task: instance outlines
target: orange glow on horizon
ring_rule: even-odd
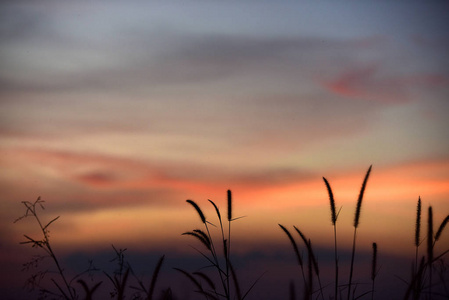
[[[64,232],[69,229],[70,235],[54,232],[55,239],[66,248],[75,247],[99,247],[104,244],[119,243],[141,247],[146,244],[157,248],[170,247],[183,250],[181,233],[200,225],[193,210],[185,204],[185,199],[193,199],[213,216],[213,212],[207,199],[212,199],[223,210],[226,206],[225,192],[228,187],[233,191],[236,213],[247,218],[235,222],[235,238],[242,243],[242,249],[250,250],[254,245],[283,243],[284,239],[277,224],[300,227],[314,240],[316,245],[331,246],[332,238],[328,194],[321,176],[299,179],[295,182],[277,182],[270,184],[254,181],[232,183],[220,178],[187,178],[170,176],[165,172],[152,171],[151,166],[131,160],[80,154],[25,150],[21,151],[6,151],[10,163],[16,162],[28,169],[35,169],[62,180],[74,190],[83,185],[91,192],[91,196],[85,195],[83,200],[85,204],[98,202],[97,193],[103,193],[102,200],[106,206],[108,196],[120,191],[124,194],[139,192],[143,198],[153,187],[176,190],[183,198],[160,201],[157,206],[141,202],[130,205],[125,198],[116,200],[116,206],[107,209],[102,207],[90,212],[76,211],[64,215]],[[426,162],[415,162],[389,167],[374,167],[365,192],[360,229],[362,242],[369,248],[369,238],[362,235],[378,237],[384,248],[396,253],[409,247],[407,243],[413,233],[415,204],[420,195],[424,204],[435,207],[435,222],[445,217],[444,213],[449,207],[446,197],[449,193],[449,160],[443,159]],[[330,176],[324,174],[331,184],[338,208],[342,208],[339,218],[339,233],[341,237],[341,245],[349,245],[353,231],[352,224],[353,213],[365,170],[334,174],[330,169]],[[73,175],[78,171],[93,166],[103,169],[103,173],[90,172],[90,177],[81,178]],[[110,177],[102,174],[109,174],[107,170],[112,170]]]

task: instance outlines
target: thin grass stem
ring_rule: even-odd
[[[433,213],[432,208],[433,207],[429,206],[428,211],[428,222],[427,227],[428,225],[427,244],[427,257],[429,269],[429,283],[428,296],[430,300],[432,293],[432,275],[433,271],[432,267],[433,261],[433,247],[434,243],[433,238]]]
[[[354,221],[354,230],[353,243],[350,269],[348,287],[347,300],[350,300],[351,289],[352,285],[353,271],[354,265],[354,261],[356,245],[356,234],[360,219],[361,209],[364,193],[367,183],[372,168],[372,164],[368,170],[366,174],[358,197],[357,204]]]
[[[337,237],[337,228],[336,224],[337,220],[337,216],[334,197],[333,194],[331,187],[329,183],[325,177],[323,177],[328,193],[330,202],[331,214],[331,221],[333,225],[334,233],[334,249],[335,271],[335,276],[334,295],[334,299],[337,299],[338,291],[339,267],[338,269],[338,258]]]
[[[375,290],[374,288],[375,284],[375,280],[377,273],[377,243],[374,242],[372,245],[373,252],[372,259],[372,265],[371,274],[372,286],[371,299],[373,300],[374,298],[374,294]]]

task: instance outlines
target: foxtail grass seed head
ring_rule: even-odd
[[[438,241],[446,225],[449,221],[449,214],[443,221],[440,226],[435,236],[435,241]]]
[[[357,228],[359,224],[360,215],[361,211],[361,207],[364,193],[369,176],[372,168],[372,165],[371,165],[368,170],[366,174],[360,191],[357,203],[357,206],[354,221],[354,227]]]
[[[228,212],[227,218],[228,216],[228,221],[231,221],[232,219],[232,197],[231,190],[227,190],[227,207],[228,209],[227,214]]]
[[[420,243],[420,236],[421,218],[421,201],[420,197],[419,197],[417,205],[416,226],[415,224],[415,246],[418,247]]]
[[[206,219],[203,213],[198,205],[192,200],[186,200],[186,202],[192,205],[195,209],[200,217],[200,218],[202,222],[202,223],[206,223]]]
[[[304,243],[307,248],[308,246],[308,240],[304,234],[295,226],[294,227],[294,228],[300,236]]]
[[[335,204],[333,193],[331,188],[330,185],[325,177],[323,177],[323,179],[327,188],[329,196],[330,201],[331,213],[331,220],[333,225],[335,225],[337,220],[337,218]]]
[[[211,200],[209,199],[208,201],[213,205],[216,211],[218,217],[221,223],[221,215],[219,209],[215,203]]]

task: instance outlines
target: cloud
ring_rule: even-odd
[[[413,99],[411,89],[421,89],[444,88],[449,87],[449,76],[442,73],[434,73],[394,75],[383,74],[383,66],[376,64],[352,68],[342,73],[337,78],[323,84],[326,88],[335,94],[354,99],[361,99],[374,101],[384,103],[402,103],[411,101]]]
[[[0,87],[5,91],[55,92],[85,90],[114,90],[127,88],[168,86],[183,84],[208,83],[227,79],[232,76],[256,76],[276,70],[277,81],[295,77],[313,69],[313,65],[320,61],[333,58],[328,54],[335,52],[339,56],[350,58],[349,52],[381,45],[383,41],[379,36],[344,40],[333,38],[317,38],[300,36],[278,37],[260,35],[200,32],[189,32],[183,28],[173,27],[166,23],[152,23],[147,20],[142,20],[143,24],[137,22],[140,18],[126,22],[122,19],[111,20],[110,16],[101,14],[94,17],[81,8],[78,15],[58,6],[57,13],[49,15],[40,9],[18,10],[23,18],[21,22],[8,18],[3,21],[7,29],[3,31],[3,36],[11,41],[3,48],[4,66],[0,72]],[[108,22],[109,26],[103,26],[102,22]]]
[[[273,187],[277,185],[308,180],[313,174],[296,169],[257,167],[249,170],[241,169],[230,170],[199,164],[183,162],[160,162],[137,159],[121,158],[108,155],[79,153],[75,152],[43,149],[13,148],[0,151],[2,158],[1,164],[9,177],[2,179],[2,185],[11,185],[3,192],[7,194],[16,193],[17,189],[35,191],[32,197],[40,195],[49,195],[53,198],[60,198],[54,206],[58,209],[69,210],[92,209],[98,207],[111,206],[153,205],[162,206],[175,204],[189,195],[203,195],[225,190],[232,187],[249,189],[253,189],[269,185]],[[16,183],[16,179],[19,174],[28,174],[20,183],[21,187]],[[21,197],[22,192],[18,192],[15,196]],[[36,186],[39,181],[44,184]],[[96,195],[94,201],[92,193]]]

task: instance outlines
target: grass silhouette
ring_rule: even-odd
[[[24,263],[24,270],[37,267],[39,262],[49,256],[52,260],[57,269],[56,276],[51,275],[56,272],[49,270],[40,270],[29,277],[26,283],[32,290],[39,289],[39,299],[61,299],[70,300],[81,299],[90,300],[94,299],[94,294],[102,285],[103,281],[95,282],[91,288],[85,279],[81,278],[85,274],[90,272],[99,270],[91,266],[85,271],[69,279],[66,275],[63,268],[52,247],[49,232],[49,228],[59,217],[54,218],[44,226],[38,213],[38,208],[44,209],[43,201],[39,196],[36,201],[32,202],[26,201],[22,202],[26,209],[24,214],[13,222],[15,223],[27,217],[34,217],[42,234],[42,238],[32,238],[27,235],[23,235],[27,240],[19,244],[30,244],[34,248],[38,248],[43,250],[44,254],[34,257],[30,262]],[[144,284],[135,274],[130,264],[126,261],[124,253],[127,249],[116,249],[112,244],[112,247],[115,252],[115,258],[110,262],[117,261],[118,269],[112,274],[103,271],[104,276],[110,280],[113,285],[113,290],[109,293],[111,297],[120,300],[126,299],[126,288],[128,287],[136,291],[134,299],[142,299],[151,300],[155,299],[153,296],[158,276],[164,260],[164,255],[160,258],[155,268],[148,289]],[[130,274],[134,276],[138,283],[138,288],[129,284],[129,278]],[[163,294],[163,299],[171,299],[170,295],[172,291],[168,290]],[[44,285],[43,282],[49,275],[52,286]],[[79,291],[74,283],[77,283],[83,293]]]
[[[99,291],[105,289],[104,281],[110,281],[112,289],[109,293],[112,299],[138,299],[155,300],[155,290],[166,256],[161,256],[152,272],[151,279],[147,284],[136,275],[131,265],[125,258],[126,249],[117,249],[112,245],[115,257],[110,261],[118,264],[114,273],[99,270],[91,265],[86,271],[69,278],[55,252],[52,246],[48,229],[59,219],[59,215],[46,223],[41,220],[38,210],[43,208],[44,201],[39,198],[33,202],[22,202],[25,207],[25,213],[14,222],[30,217],[34,218],[41,234],[40,238],[33,238],[24,234],[25,240],[21,244],[30,245],[41,250],[43,254],[24,264],[25,269],[34,268],[42,259],[50,257],[55,269],[39,270],[28,278],[27,284],[40,291],[40,298],[66,299],[65,300],[102,298]],[[216,216],[210,220],[194,200],[186,200],[188,204],[193,207],[204,229],[196,228],[181,235],[192,237],[201,247],[193,247],[205,261],[206,265],[200,265],[192,272],[179,267],[173,268],[193,284],[197,298],[209,300],[245,300],[257,285],[262,275],[247,288],[243,290],[233,263],[231,250],[239,246],[233,243],[231,249],[231,224],[242,217],[234,217],[232,192],[227,190],[227,213],[224,219],[217,204],[209,199]],[[354,230],[348,282],[341,283],[337,238],[337,223],[340,210],[337,212],[334,195],[327,179],[323,178],[329,197],[331,215],[334,237],[334,282],[323,286],[321,276],[318,257],[314,251],[311,240],[297,226],[293,226],[293,235],[286,226],[279,224],[291,244],[299,269],[299,294],[295,286],[295,281],[290,282],[288,288],[288,299],[336,299],[375,299],[378,294],[375,290],[379,271],[378,264],[378,244],[373,242],[370,274],[371,286],[368,291],[357,292],[358,283],[353,282],[355,260],[357,231],[360,221],[363,197],[371,171],[371,165],[365,175],[357,201],[353,224]],[[415,255],[411,262],[411,272],[408,280],[399,279],[406,283],[402,299],[425,300],[449,298],[448,268],[443,259],[449,251],[449,245],[443,245],[443,249],[438,251],[437,245],[449,221],[449,215],[445,217],[438,227],[434,225],[433,207],[429,206],[427,212],[427,235],[421,238],[421,226],[422,202],[419,196],[416,208],[415,234],[413,241]],[[169,287],[161,293],[159,299],[172,300],[177,298]],[[100,273],[104,280],[91,281],[85,278],[86,274],[92,271]],[[427,241],[425,255],[419,256],[419,251],[423,241]],[[296,241],[297,237],[302,241],[299,245]]]
[[[337,299],[338,295],[339,270],[338,263],[338,256],[337,235],[337,228],[336,223],[338,218],[339,212],[337,214],[336,210],[335,201],[331,187],[329,183],[325,177],[323,177],[328,193],[330,202],[331,214],[331,221],[333,226],[334,232],[334,250],[335,270],[334,295],[334,299]]]
[[[258,280],[256,280],[250,288],[243,294],[235,270],[231,261],[231,223],[242,217],[233,218],[232,209],[232,194],[230,190],[227,191],[227,219],[228,225],[227,235],[225,232],[223,222],[219,208],[212,200],[207,200],[213,205],[219,224],[219,229],[221,236],[221,240],[217,242],[221,243],[222,251],[217,251],[218,246],[214,240],[209,229],[209,225],[216,227],[214,224],[207,220],[203,212],[197,203],[192,200],[186,200],[196,211],[205,227],[206,232],[198,228],[192,231],[184,232],[183,235],[187,235],[195,237],[206,249],[208,254],[200,250],[195,248],[206,260],[208,264],[205,268],[211,268],[216,271],[218,279],[218,285],[222,287],[219,289],[212,278],[210,274],[203,273],[198,271],[190,273],[182,269],[175,268],[180,272],[186,276],[196,286],[196,292],[202,295],[207,299],[233,299],[242,300],[246,298]]]
[[[407,287],[403,299],[409,299],[412,295],[414,300],[422,299],[425,290],[425,299],[445,299],[449,298],[449,289],[445,279],[441,272],[447,272],[441,259],[449,252],[449,248],[445,250],[436,257],[434,255],[435,244],[439,239],[444,229],[449,221],[449,215],[443,220],[435,235],[433,229],[433,219],[432,208],[430,205],[428,210],[427,235],[427,257],[423,256],[420,261],[419,267],[417,264],[419,247],[421,243],[420,237],[421,215],[421,198],[419,198],[417,208],[417,214],[415,228],[415,260],[412,264],[412,273],[410,281],[406,281]],[[346,299],[360,299],[371,293],[371,299],[375,299],[375,280],[379,271],[377,267],[378,253],[378,245],[374,241],[372,245],[371,280],[371,290],[358,295],[356,295],[356,286],[352,290],[353,282],[353,273],[356,249],[356,243],[357,229],[360,223],[361,210],[363,197],[371,171],[372,166],[370,166],[365,176],[357,201],[355,215],[353,224],[354,230],[349,277],[347,284],[339,284],[339,264],[337,243],[336,226],[339,213],[336,209],[334,195],[327,179],[323,177],[329,195],[331,214],[331,220],[334,230],[334,257],[335,271],[333,295],[328,297],[328,299],[343,299],[343,290],[346,290]],[[295,225],[294,228],[302,239],[306,248],[308,256],[308,260],[307,277],[304,268],[304,258],[301,253],[300,248],[292,235],[286,227],[280,224],[278,225],[287,236],[292,246],[297,261],[301,271],[301,278],[300,283],[302,284],[304,293],[302,299],[324,299],[324,291],[320,281],[318,264],[310,242],[300,230]],[[432,292],[432,287],[436,285],[432,280],[434,271],[432,267],[438,260],[441,264],[439,278],[440,279],[438,284],[443,286],[444,294],[436,294]],[[319,288],[315,290],[313,285],[312,266],[316,264],[315,275],[319,282]],[[289,299],[296,299],[295,290],[292,283],[289,290]]]
[[[43,201],[39,196],[35,202],[27,202],[29,201],[22,202],[26,208],[25,214],[13,222],[15,223],[24,218],[29,217],[33,217],[38,224],[39,228],[42,233],[42,239],[34,239],[25,234],[26,241],[20,243],[23,244],[30,244],[34,247],[43,249],[47,256],[51,258],[57,268],[58,276],[61,280],[62,284],[58,282],[55,278],[51,278],[51,280],[57,289],[64,299],[76,299],[76,293],[74,289],[64,274],[64,270],[61,266],[57,257],[52,247],[50,242],[49,231],[49,226],[59,218],[59,216],[55,218],[50,221],[44,226],[37,212],[38,207],[44,210]],[[38,277],[45,276],[45,271],[40,273]]]

